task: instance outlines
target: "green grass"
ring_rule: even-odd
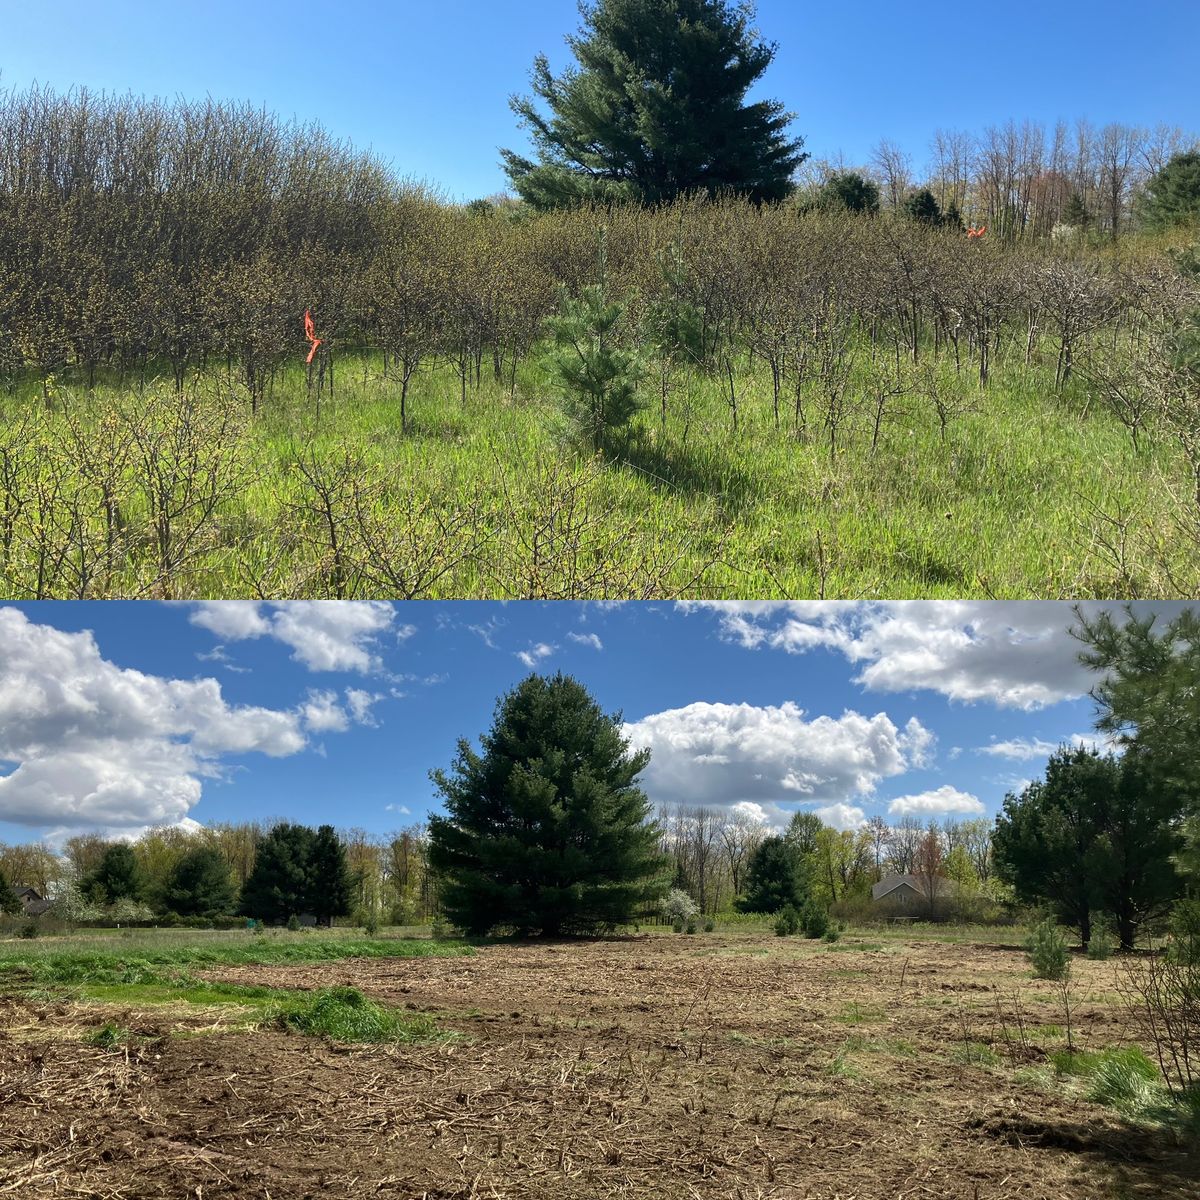
[[[1167,588],[1158,566],[1137,547],[1156,538],[1181,580],[1195,578],[1194,547],[1179,542],[1173,503],[1156,475],[1182,488],[1186,472],[1171,440],[1160,433],[1137,453],[1122,426],[1075,388],[1054,396],[1050,346],[1031,369],[1011,346],[996,363],[992,384],[980,394],[968,371],[957,379],[948,360],[937,369],[968,410],[952,421],[943,443],[932,405],[918,393],[905,397],[874,450],[861,413],[831,460],[813,395],[810,432],[774,427],[768,371],[742,369],[736,436],[721,380],[679,381],[663,428],[652,408],[638,418],[635,435],[600,463],[565,446],[557,405],[537,359],[522,364],[515,394],[489,379],[463,403],[450,368],[425,368],[413,385],[409,433],[400,432],[396,380],[383,378],[378,358],[340,361],[338,396],[322,401],[319,420],[296,369],[284,373],[258,416],[243,423],[222,442],[228,493],[193,545],[199,552],[166,572],[156,561],[145,496],[132,465],[122,475],[124,542],[116,563],[95,573],[89,594],[238,597],[264,592],[294,595],[532,596],[705,594],[935,597],[1154,594]],[[320,522],[302,512],[313,494],[292,465],[297,447],[306,447],[328,468],[357,454],[391,545],[385,556],[403,578],[384,582],[368,568],[380,560],[341,530],[345,562],[335,570]],[[33,469],[47,473],[54,453],[65,453],[58,414],[41,415],[40,385],[31,381],[0,401],[0,419],[10,427],[23,412],[45,422]],[[1112,532],[1098,512],[1134,511],[1143,540],[1129,539],[1126,570],[1119,571],[1093,535]],[[60,402],[97,429],[112,400],[137,405],[112,382]],[[16,599],[37,591],[27,553],[0,564],[0,589]],[[858,398],[867,395],[865,345],[849,390]],[[438,530],[447,513],[461,514],[465,525],[449,534]],[[540,522],[550,540],[544,556],[530,549]],[[347,522],[353,507],[344,495],[334,506]],[[88,519],[99,538],[102,514],[95,504]],[[48,594],[74,594],[66,575]]]
[[[0,985],[70,985],[171,984],[187,978],[189,970],[219,965],[307,963],[338,960],[353,957],[380,958],[445,957],[474,954],[473,948],[461,942],[424,939],[394,939],[339,936],[336,930],[327,935],[237,933],[198,935],[194,932],[142,931],[114,946],[109,939],[88,937],[46,939],[36,943],[16,942],[0,943]]]
[[[339,1042],[391,1043],[418,1041],[447,1036],[440,1033],[431,1018],[419,1014],[401,1013],[369,1001],[357,989],[350,987],[337,987],[294,998],[286,1002],[279,1008],[276,1019],[283,1027],[296,1030],[310,1036],[320,1036]]]

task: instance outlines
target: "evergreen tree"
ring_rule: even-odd
[[[1122,759],[1079,747],[1059,749],[1049,760],[1044,779],[1030,784],[1018,795],[1007,795],[992,838],[997,875],[1012,886],[1019,901],[1053,906],[1059,921],[1079,931],[1084,948],[1089,944],[1094,917],[1103,912],[1116,920],[1123,948],[1131,948],[1140,923],[1164,912],[1179,892],[1179,880],[1170,859],[1178,844],[1171,797],[1153,787],[1139,754],[1128,754]]]
[[[23,910],[21,902],[2,869],[0,869],[0,913],[5,913],[18,916]]]
[[[531,79],[534,97],[514,97],[510,105],[534,140],[538,163],[510,150],[502,150],[506,172],[523,200],[544,210],[594,199],[662,203],[684,193],[739,193],[758,201],[778,200],[790,193],[792,172],[805,158],[801,140],[784,136],[792,117],[777,100],[746,103],[747,90],[765,73],[777,47],[757,39],[751,4],[714,0],[598,0],[593,5],[581,4],[582,30],[566,41],[579,65],[555,78],[544,55],[536,57]]]
[[[765,838],[754,852],[747,869],[745,894],[738,902],[738,907],[742,912],[759,913],[775,913],[790,905],[797,909],[802,909],[808,898],[808,887],[801,853],[796,844],[778,836]]]
[[[965,228],[965,224],[959,208],[956,202],[951,201],[942,216],[942,227],[961,233]]]
[[[658,830],[648,819],[649,804],[636,779],[649,760],[649,750],[631,751],[622,731],[620,714],[605,715],[580,683],[560,673],[550,678],[532,674],[498,702],[492,727],[481,739],[482,754],[463,739],[450,772],[433,771],[431,777],[446,801],[447,815],[430,818],[430,864],[443,875],[443,902],[450,919],[473,935],[507,928],[522,934],[590,933],[628,920],[665,891],[664,865],[657,851]]]
[[[323,924],[332,925],[332,918],[349,915],[356,880],[348,866],[344,847],[331,825],[322,825],[318,829],[311,846],[309,859],[310,897],[309,909]]]
[[[240,908],[241,914],[270,922],[285,922],[291,917],[309,910],[312,898],[310,867],[314,834],[310,828],[299,824],[281,823],[274,827],[257,847],[253,868],[243,887]]]
[[[936,199],[931,191],[927,188],[922,188],[911,193],[906,199],[903,206],[903,211],[912,221],[932,227],[942,224],[942,214]]]
[[[1078,624],[1071,632],[1085,645],[1079,659],[1103,676],[1091,693],[1099,708],[1098,729],[1118,738],[1130,751],[1139,751],[1138,764],[1148,783],[1181,818],[1186,844],[1180,851],[1179,863],[1196,887],[1200,888],[1200,719],[1200,618],[1194,609],[1186,609],[1165,625],[1153,614],[1141,618],[1127,609],[1124,621],[1103,610],[1093,618],[1077,610]]]
[[[82,891],[96,902],[102,904],[112,904],[121,899],[142,900],[145,884],[135,853],[129,845],[121,841],[109,846],[95,869],[86,876],[81,886]]]
[[[642,405],[636,390],[643,371],[636,352],[620,347],[619,328],[625,310],[622,304],[607,301],[606,290],[606,262],[604,234],[601,230],[599,250],[599,283],[586,287],[577,299],[563,289],[560,298],[560,312],[546,321],[555,346],[548,363],[566,402],[568,415],[579,434],[599,453],[610,433],[625,427]]]
[[[1157,228],[1200,222],[1200,152],[1192,151],[1175,155],[1147,182],[1140,206],[1141,217],[1150,228]]]
[[[1073,192],[1064,208],[1062,215],[1062,222],[1070,227],[1085,228],[1091,221],[1091,216],[1082,197],[1078,193]]]
[[[844,209],[855,213],[877,214],[880,206],[880,195],[878,186],[872,181],[855,172],[841,172],[830,175],[821,186],[817,196],[817,207],[829,210]]]
[[[214,916],[230,912],[234,906],[235,894],[228,864],[219,851],[210,847],[197,847],[187,852],[173,868],[162,893],[162,904],[166,910],[185,916]]]

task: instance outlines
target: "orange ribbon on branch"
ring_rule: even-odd
[[[968,239],[975,239],[983,237],[985,235],[987,227],[986,225],[978,228],[972,226],[968,228],[967,233]]]
[[[314,356],[322,340],[315,335],[315,331],[310,311],[306,309],[304,316],[304,323],[305,335],[311,344],[309,352],[306,359],[306,364],[311,364]]]

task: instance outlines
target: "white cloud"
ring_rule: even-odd
[[[372,706],[379,701],[386,698],[383,694],[368,692],[364,690],[351,687],[345,690],[346,702],[352,716],[357,723],[369,726],[374,726],[378,723],[372,711]]]
[[[983,814],[986,808],[975,795],[960,790],[950,785],[943,785],[938,788],[920,793],[898,797],[889,804],[888,811],[890,815],[933,814]]]
[[[603,645],[599,636],[594,633],[579,633],[572,631],[566,635],[569,639],[580,644],[590,646],[598,651],[602,651]]]
[[[914,717],[902,730],[883,712],[870,717],[849,710],[837,718],[819,716],[811,719],[792,701],[777,707],[699,702],[651,715],[626,725],[625,731],[634,746],[648,746],[653,753],[642,780],[654,803],[683,803],[730,807],[751,802],[776,823],[781,813],[778,804],[802,802],[834,805],[850,797],[870,795],[881,779],[900,775],[923,759],[933,737]]]
[[[1090,748],[1108,747],[1108,743],[1097,734],[1085,734],[1075,733],[1059,742],[1054,742],[1039,738],[1015,738],[992,743],[976,748],[977,753],[1004,758],[1015,761],[1027,761],[1037,759],[1047,759],[1064,744],[1072,746],[1086,746]]]
[[[552,655],[557,647],[546,643],[538,643],[525,650],[519,651],[514,655],[528,668],[534,668],[539,661]]]
[[[839,802],[835,804],[819,807],[814,811],[824,824],[839,830],[852,830],[860,828],[866,824],[866,815],[862,808]]]
[[[411,815],[411,811],[407,806],[400,804],[385,804],[385,811],[398,813],[402,815]]]
[[[391,627],[396,615],[392,605],[378,601],[286,601],[261,604],[251,601],[201,601],[191,612],[190,621],[229,641],[268,636],[290,647],[294,659],[314,671],[353,671],[370,674],[382,670],[382,660],[378,652],[379,637]],[[393,630],[399,641],[414,633],[414,627],[406,624]]]
[[[1003,706],[1030,710],[1085,694],[1095,678],[1078,660],[1080,645],[1066,632],[1075,620],[1070,604],[1054,601],[897,601],[849,605],[835,602],[710,602],[683,603],[683,611],[708,611],[717,614],[723,636],[749,649],[772,648],[797,655],[825,647],[861,666],[855,681],[874,691],[895,692],[928,689],[962,702],[986,701]],[[1135,605],[1171,616],[1185,604]],[[1120,620],[1122,605],[1090,603],[1083,606],[1090,613],[1106,607]]]
[[[0,759],[18,765],[0,780],[0,819],[26,825],[134,830],[151,824],[178,824],[200,798],[203,778],[221,774],[221,756],[255,751],[278,757],[296,753],[306,745],[299,714],[252,706],[229,706],[215,679],[186,680],[168,679],[118,667],[102,657],[91,632],[70,633],[32,622],[16,608],[0,608]]]
[[[313,732],[342,732],[349,728],[349,716],[338,702],[337,693],[327,690],[310,690],[306,700],[301,706],[301,713],[306,727]]]

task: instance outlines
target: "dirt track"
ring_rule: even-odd
[[[572,1197],[909,1197],[1200,1197],[1200,1162],[1163,1138],[1125,1125],[1108,1110],[1030,1080],[1060,1037],[1030,1031],[1064,1021],[1054,986],[1031,981],[1019,950],[912,943],[874,951],[764,938],[660,936],[574,945],[485,947],[473,958],[346,961],[315,966],[220,968],[210,978],[305,988],[351,982],[375,998],[433,1013],[461,1038],[417,1047],[347,1049],[280,1032],[226,1032],[204,1017],[166,1009],[83,1014],[77,1005],[12,1003],[0,1011],[0,1188],[0,1195],[131,1197]],[[1093,1049],[1127,1041],[1108,963],[1076,962],[1073,1021],[1076,1041]],[[80,1026],[118,1019],[143,1036],[129,1053],[80,1047]],[[963,1063],[966,1041],[990,1047],[1000,1062]],[[1018,996],[1027,1036],[1014,1034]]]

